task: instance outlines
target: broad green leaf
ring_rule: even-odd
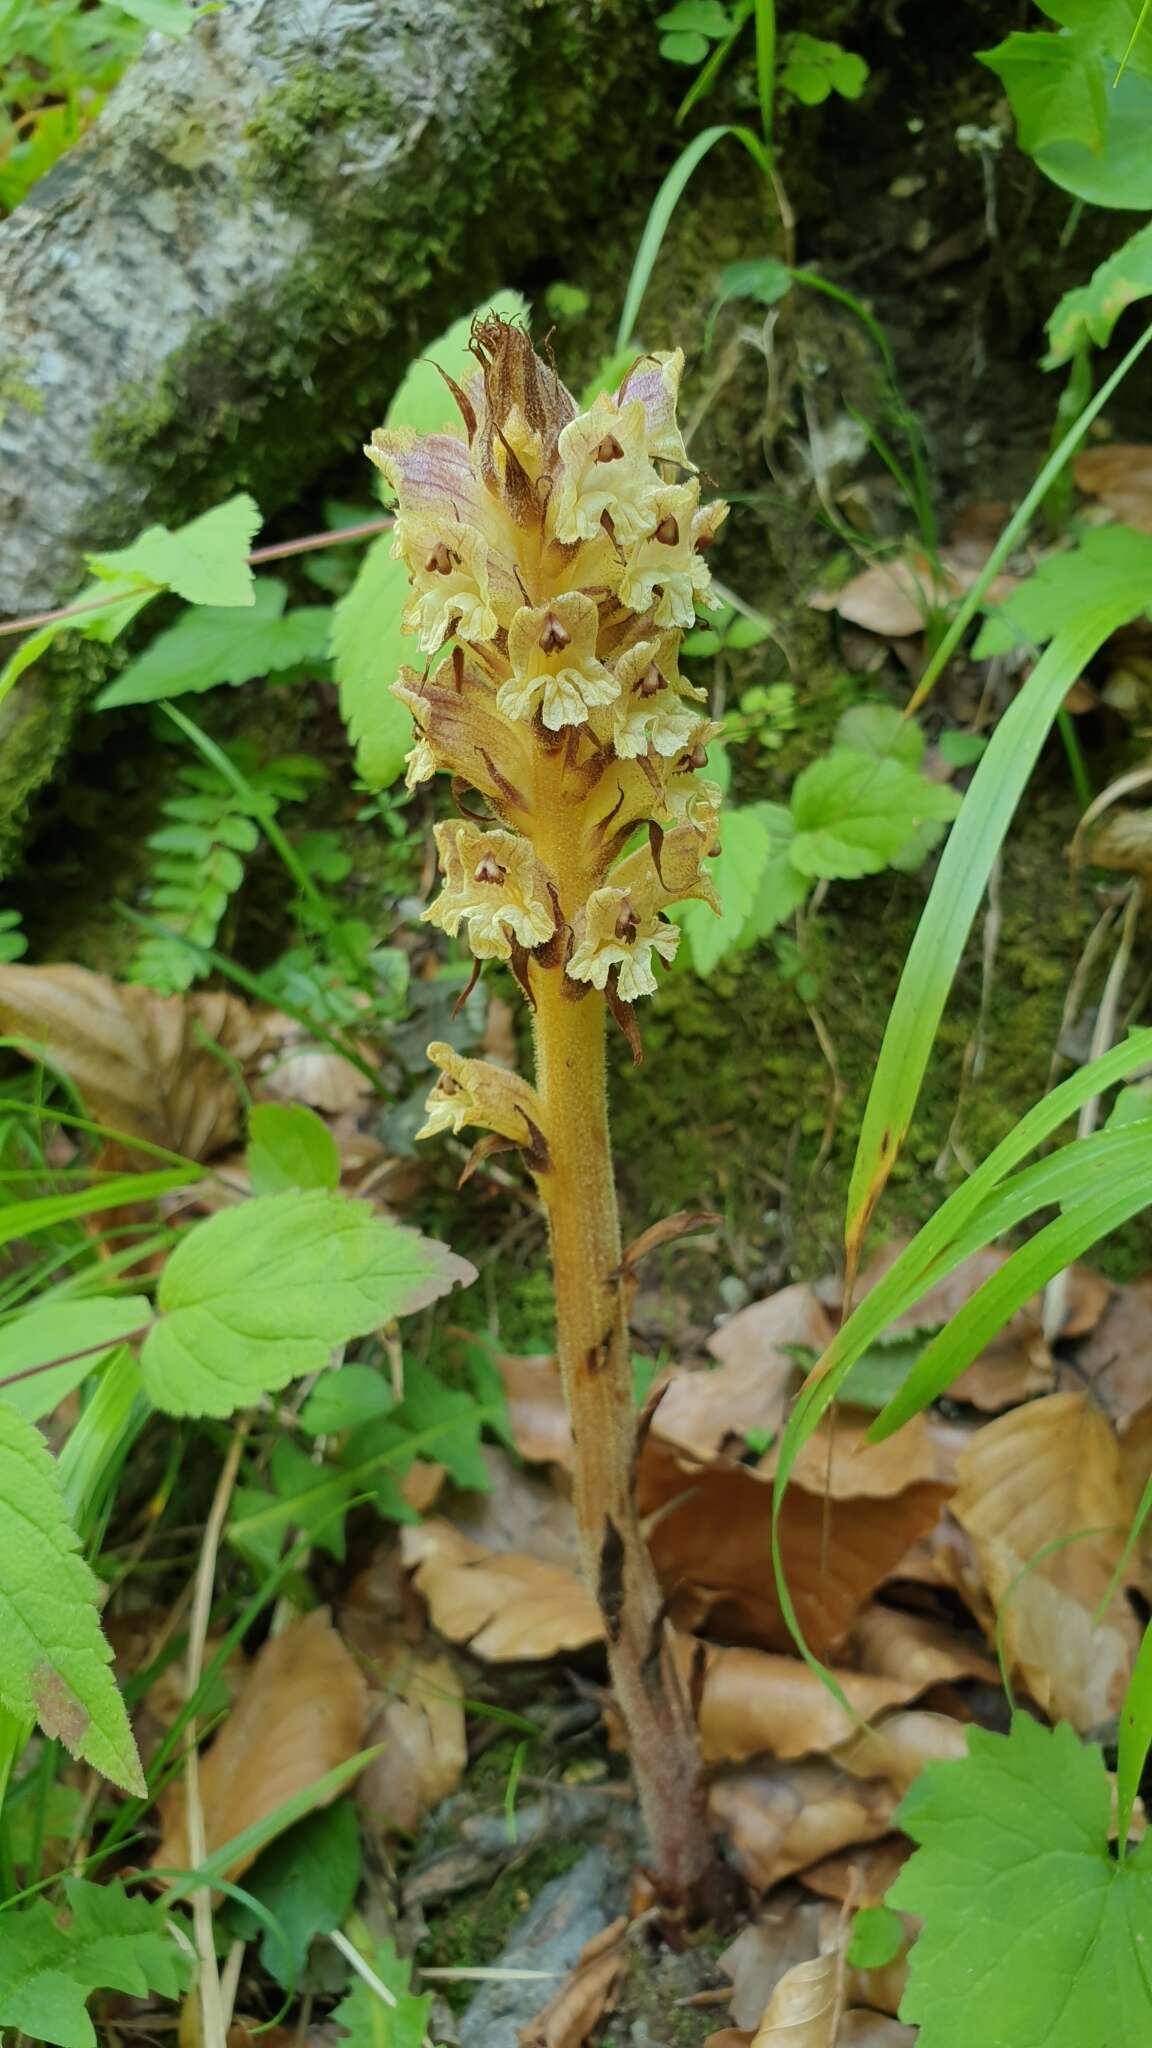
[[[1093,205],[1145,212],[1152,208],[1152,159],[1147,140],[1152,111],[1152,81],[1129,69],[1116,81],[1114,61],[1104,56],[1099,61],[1104,86],[1106,119],[1103,142],[1097,151],[1073,140],[1049,144],[1036,152],[1037,165],[1056,185]]]
[[[406,1367],[403,1400],[381,1426],[381,1432],[401,1431],[416,1439],[433,1438],[436,1458],[461,1488],[484,1492],[490,1490],[491,1479],[482,1454],[480,1439],[487,1413],[472,1393],[445,1385],[425,1367],[410,1364]],[[371,1425],[355,1438],[357,1451],[377,1434]],[[411,1458],[400,1462],[397,1469],[404,1470]]]
[[[285,1988],[300,1978],[313,1938],[341,1926],[354,1904],[361,1873],[360,1835],[355,1805],[346,1799],[306,1817],[268,1847],[243,1879],[244,1889],[253,1895],[276,1920],[288,1945],[266,1928],[260,1954],[265,1970]],[[229,1913],[230,1924],[242,1939],[254,1940],[262,1927],[256,1916],[240,1904]]]
[[[841,45],[803,33],[797,33],[786,37],[782,52],[783,60],[778,73],[778,86],[806,106],[822,104],[833,92],[852,101],[861,95],[869,75],[869,66],[863,58],[847,51]]]
[[[150,29],[178,38],[186,37],[195,25],[197,16],[190,8],[187,0],[113,0],[114,5]]]
[[[320,1116],[303,1105],[262,1104],[253,1109],[249,1121],[248,1165],[253,1190],[260,1195],[276,1194],[292,1188],[337,1188],[340,1178],[340,1153],[331,1132]]]
[[[238,1208],[226,1209],[191,1228],[167,1262],[156,1296],[160,1318],[146,1338],[140,1361],[145,1388],[157,1406],[168,1413],[225,1416],[306,1373],[321,1369],[336,1346],[429,1303],[457,1283],[474,1277],[472,1268],[439,1245],[374,1215],[369,1206],[321,1189],[259,1197]]]
[[[408,593],[405,563],[393,555],[391,536],[384,534],[368,548],[352,589],[333,607],[330,653],[340,692],[340,710],[356,753],[357,768],[366,783],[374,788],[387,788],[401,773],[412,739],[412,720],[408,709],[390,693],[402,665],[412,660],[414,644],[402,630],[401,620]]]
[[[300,1413],[300,1427],[312,1436],[335,1435],[378,1419],[392,1410],[396,1404],[392,1387],[382,1373],[366,1365],[349,1363],[322,1375]]]
[[[408,427],[422,434],[461,427],[460,413],[440,371],[444,371],[462,386],[478,372],[478,363],[468,347],[474,320],[494,314],[509,322],[524,322],[528,311],[527,302],[519,292],[507,290],[497,293],[455,323],[420,352],[407,371],[388,408],[385,422],[389,428]]]
[[[150,527],[126,548],[89,557],[89,566],[100,578],[129,578],[156,588],[167,588],[190,603],[214,606],[248,606],[254,602],[254,580],[246,557],[262,518],[252,497],[242,492],[174,531],[159,525]]]
[[[1063,27],[1077,31],[1087,31],[1098,49],[1117,62],[1126,61],[1126,66],[1152,74],[1152,18],[1145,0],[1036,0],[1043,12]]]
[[[779,806],[753,806],[726,810],[719,821],[720,853],[710,871],[722,906],[719,916],[703,902],[691,902],[675,906],[673,915],[685,934],[696,972],[707,976],[737,941],[754,903],[760,881],[774,847],[772,824],[762,813],[780,811]]]
[[[1109,1852],[1110,1791],[1100,1749],[1080,1743],[1069,1726],[1046,1730],[1024,1714],[1016,1714],[1008,1737],[969,1728],[966,1760],[927,1764],[897,1814],[899,1825],[920,1845],[887,1896],[891,1906],[920,1916],[925,1924],[912,1952],[901,2018],[920,2025],[919,2048],[1132,2048],[1152,2038],[1152,1981],[1147,1952],[1152,1913],[1152,1843],[1147,1838],[1133,1854],[1119,1862]]]
[[[348,1995],[330,2016],[335,2024],[343,2030],[342,2048],[422,2048],[428,2031],[432,1994],[417,1997],[408,1990],[412,1964],[398,1956],[393,1942],[381,1939],[363,1953],[373,1973],[394,1996],[396,2005],[387,2006],[362,1978],[357,1976]]]
[[[192,1957],[168,1932],[163,1905],[129,1895],[120,1883],[97,1885],[72,1876],[63,1880],[65,1909],[62,1913],[42,1898],[0,1917],[0,2025],[53,2048],[97,2048],[98,2037],[86,2009],[87,1999],[97,1990],[116,1990],[141,1999],[152,1993],[177,1998],[191,1979]]]
[[[1026,644],[1042,645],[1097,606],[1120,610],[1125,620],[1145,614],[1152,608],[1152,536],[1117,523],[1089,530],[1074,548],[1047,557],[1030,577],[986,621],[973,652],[980,659]]]
[[[837,724],[835,738],[837,745],[876,759],[891,758],[914,770],[919,768],[924,756],[926,742],[923,730],[914,719],[904,717],[896,706],[874,703],[853,706],[843,714]]]
[[[1015,116],[1020,147],[1030,154],[1060,142],[1077,143],[1092,153],[1101,151],[1108,117],[1106,78],[1095,43],[1083,34],[1015,33],[994,48],[976,53],[978,59],[1001,78]]]
[[[250,608],[204,605],[185,612],[170,629],[158,636],[96,699],[97,710],[205,691],[220,685],[235,685],[304,663],[318,664],[326,660],[331,620],[330,606],[304,606],[285,613],[287,586],[277,579],[262,576],[254,584],[254,600]]]
[[[1152,294],[1152,226],[1140,230],[1096,268],[1088,284],[1063,294],[1047,324],[1049,350],[1043,365],[1050,368],[1065,363],[1087,345],[1106,346],[1119,316],[1130,305]]]
[[[840,746],[802,771],[792,791],[792,810],[796,831],[791,850],[791,861],[800,872],[813,877],[852,878],[880,871],[900,852],[918,826],[932,820],[945,821],[957,815],[961,800],[949,787],[929,782],[894,758],[872,758]]]
[[[35,1308],[0,1327],[0,1398],[32,1423],[51,1413],[67,1395],[106,1360],[109,1350],[133,1331],[147,1327],[152,1318],[151,1304],[145,1296],[67,1301]],[[51,1367],[52,1359],[71,1361]]]
[[[109,1668],[111,1653],[101,1631],[95,1599],[98,1583],[79,1554],[78,1541],[69,1523],[56,1468],[39,1431],[8,1404],[0,1400],[0,1705],[20,1722],[38,1721],[43,1729],[117,1785],[143,1794],[144,1782],[124,1707]]]

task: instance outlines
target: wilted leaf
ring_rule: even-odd
[[[839,1500],[892,1497],[921,1480],[947,1480],[928,1420],[922,1415],[914,1417],[893,1437],[876,1444],[867,1443],[867,1433],[874,1416],[849,1407],[836,1407],[824,1416],[796,1459],[790,1482],[817,1496]],[[773,1447],[759,1462],[757,1469],[766,1477],[775,1473],[779,1449]]]
[[[405,1561],[414,1568],[415,1583],[427,1602],[434,1626],[451,1641],[466,1642],[474,1654],[491,1662],[545,1658],[601,1640],[602,1626],[598,1608],[577,1574],[530,1556],[496,1553],[464,1537],[449,1523],[434,1519],[417,1528],[404,1529],[401,1540]]]
[[[363,1748],[368,1684],[323,1610],[318,1610],[269,1640],[256,1657],[236,1703],[200,1764],[200,1785],[207,1850],[211,1853],[254,1824],[268,1819],[283,1805]],[[153,1860],[159,1869],[186,1868],[189,1862],[185,1789],[179,1782],[161,1802],[165,1833]],[[237,1859],[224,1874],[233,1880],[254,1861],[254,1852]]]
[[[372,1686],[367,1742],[383,1745],[383,1753],[367,1767],[357,1786],[357,1804],[366,1822],[383,1833],[393,1830],[414,1833],[424,1815],[457,1789],[468,1760],[462,1683],[451,1660],[444,1654],[427,1655],[413,1650],[400,1639],[370,1662]]]
[[[984,1582],[1000,1617],[1008,1661],[1022,1674],[1038,1704],[1054,1718],[1066,1718],[1082,1731],[1105,1722],[1119,1707],[1139,1639],[1139,1629],[1121,1592],[1115,1595],[1100,1626],[1093,1619],[1121,1556],[1132,1507],[1124,1487],[1119,1448],[1112,1426],[1083,1393],[1050,1395],[1003,1417],[977,1432],[960,1461],[960,1483],[951,1511],[971,1536]]]
[[[718,1967],[733,1981],[729,2011],[738,2028],[752,2028],[758,2023],[778,1982],[798,1963],[807,1961],[819,1954],[825,1908],[790,1885],[775,1892],[754,1920],[743,1925],[736,1937],[717,1959]]]
[[[886,2015],[863,2009],[856,2009],[844,2014],[836,2048],[916,2048],[916,2030]]]
[[[0,1031],[40,1045],[49,1061],[63,1070],[75,1084],[91,1117],[116,1131],[202,1159],[228,1145],[240,1127],[244,1108],[231,1068],[251,1064],[265,1041],[266,1024],[236,998],[220,992],[164,997],[143,986],[118,984],[105,976],[74,965],[31,966],[0,965]]]
[[[1079,1350],[1076,1364],[1098,1400],[1118,1424],[1136,1415],[1152,1398],[1152,1279],[1146,1278],[1116,1288],[1098,1324]]]
[[[340,1054],[322,1047],[307,1043],[287,1048],[261,1076],[261,1092],[280,1101],[301,1103],[328,1115],[336,1116],[358,1109],[373,1092],[371,1079]]]
[[[1085,858],[1089,864],[1152,878],[1152,808],[1142,809],[1119,807],[1110,810],[1089,836],[1085,848]]]
[[[740,1870],[761,1891],[841,1850],[889,1834],[897,1799],[885,1780],[855,1780],[829,1763],[753,1764],[719,1775],[709,1793],[711,1815],[724,1834]]]
[[[842,2002],[843,1976],[840,1959],[834,1952],[797,1965],[779,1981],[753,2037],[752,2048],[835,2048]]]
[[[704,1645],[680,1636],[676,1642],[677,1657],[686,1678],[692,1673],[701,1748],[706,1762],[742,1762],[767,1752],[783,1760],[829,1751],[852,1738],[857,1725],[814,1671],[798,1659],[745,1648]],[[854,1712],[866,1720],[915,1694],[916,1685],[838,1669],[837,1678]]]
[[[855,1662],[862,1671],[907,1681],[910,1689],[907,1697],[936,1685],[964,1678],[978,1678],[993,1685],[999,1682],[998,1668],[986,1654],[941,1622],[877,1603],[865,1610],[858,1619],[850,1641]]]
[[[483,1445],[480,1452],[489,1480],[488,1491],[458,1499],[454,1506],[453,1521],[458,1532],[490,1551],[529,1555],[541,1561],[579,1573],[579,1541],[573,1504],[568,1494],[547,1477],[524,1468],[499,1446]]]
[[[910,1710],[886,1715],[872,1728],[855,1730],[831,1752],[832,1760],[851,1776],[869,1779],[884,1778],[901,1798],[908,1791],[927,1762],[949,1760],[966,1754],[965,1732],[960,1723],[942,1714]]]
[[[834,1855],[804,1870],[800,1880],[805,1888],[824,1898],[842,1903],[850,1901],[857,1909],[879,1906],[912,1852],[904,1837],[891,1835],[869,1844]]]
[[[904,638],[922,633],[933,613],[942,610],[956,594],[955,587],[940,586],[926,557],[915,555],[875,563],[834,593],[815,592],[806,600],[813,608],[836,612],[841,618],[887,638]]]
[[[1073,465],[1073,474],[1076,482],[1085,493],[1097,498],[1125,525],[1145,533],[1152,532],[1152,444],[1112,444],[1081,451]],[[1143,233],[1152,247],[1152,235],[1145,229]]]
[[[572,1436],[556,1358],[551,1354],[517,1355],[498,1352],[493,1361],[505,1388],[509,1426],[517,1449],[528,1462],[571,1466],[573,1454]]]
[[[583,1948],[577,1968],[541,2012],[518,2033],[519,2048],[583,2048],[604,2012],[611,2009],[614,1994],[627,1959],[625,1940],[628,1923],[623,1917],[608,1926]]]
[[[808,1285],[800,1284],[788,1287],[732,1316],[709,1340],[708,1348],[720,1362],[717,1371],[681,1370],[673,1373],[652,1418],[653,1433],[672,1447],[706,1463],[729,1443],[742,1444],[750,1433],[772,1436],[782,1424],[788,1397],[802,1371],[793,1354],[793,1346],[821,1352],[834,1334],[831,1319]]]

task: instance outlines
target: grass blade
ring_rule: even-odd
[[[1129,1826],[1144,1767],[1152,1742],[1152,1622],[1144,1634],[1120,1714],[1117,1768],[1117,1817],[1118,1851],[1121,1860],[1125,1854]]]
[[[634,260],[617,331],[615,347],[622,351],[633,338],[641,305],[670,222],[681,197],[695,169],[712,148],[725,137],[731,136],[740,141],[766,176],[770,174],[770,161],[764,146],[752,131],[744,127],[722,124],[703,129],[683,150],[665,177],[654,199]]]
[[[148,1201],[204,1178],[204,1168],[189,1166],[148,1174],[122,1175],[97,1185],[60,1194],[7,1204],[0,1211],[0,1245],[67,1221],[91,1214]]]

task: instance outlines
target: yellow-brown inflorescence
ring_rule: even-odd
[[[439,1070],[422,1136],[480,1128],[477,1156],[515,1145],[536,1177],[548,1213],[556,1287],[557,1347],[575,1441],[574,1493],[586,1574],[602,1609],[615,1694],[628,1731],[658,1879],[668,1893],[700,1900],[714,1867],[697,1743],[633,1497],[635,1431],[626,1290],[605,1100],[605,1018],[609,1009],[639,1055],[633,1004],[653,992],[680,939],[668,907],[690,897],[716,904],[705,862],[715,849],[720,791],[702,773],[715,727],[678,665],[680,637],[710,593],[706,555],[727,507],[701,504],[699,484],[675,423],[680,354],[642,356],[617,390],[581,411],[520,329],[492,318],[472,330],[478,369],[465,388],[452,387],[462,427],[435,435],[377,432],[369,450],[397,495],[395,545],[412,583],[404,621],[428,659],[423,673],[406,667],[394,687],[416,721],[407,779],[414,787],[440,770],[451,776],[461,815],[435,827],[444,888],[423,915],[449,935],[465,937],[477,962],[507,962],[533,1003],[536,1083],[436,1043],[428,1051]]]

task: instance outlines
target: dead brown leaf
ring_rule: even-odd
[[[901,638],[922,634],[931,614],[947,605],[961,588],[953,576],[940,584],[931,565],[925,556],[913,553],[876,562],[834,593],[816,591],[806,599],[811,608],[835,612],[844,620],[887,638]]]
[[[463,1536],[448,1522],[436,1519],[402,1531],[403,1554],[428,1605],[434,1625],[449,1640],[467,1643],[476,1656],[495,1662],[547,1658],[601,1640],[602,1626],[597,1606],[575,1572],[526,1555],[497,1553]]]
[[[1073,473],[1076,483],[1086,494],[1098,498],[1119,520],[1144,532],[1152,532],[1152,445],[1117,443],[1085,450],[1074,460]]]
[[[832,1952],[794,1966],[777,1984],[752,2039],[752,2048],[835,2048],[843,2002],[843,1969],[840,1957]]]
[[[802,1872],[799,1882],[819,1896],[842,1903],[849,1899],[856,1910],[879,1905],[913,1851],[911,1843],[901,1836],[893,1835],[830,1857]]]
[[[754,1649],[715,1647],[680,1636],[676,1641],[676,1655],[686,1679],[693,1673],[693,1690],[698,1693],[697,1720],[705,1762],[742,1762],[766,1752],[784,1760],[829,1751],[851,1735],[857,1725],[813,1670],[796,1657],[779,1656]],[[899,1680],[840,1670],[835,1674],[854,1711],[866,1720],[914,1694],[917,1688]]]
[[[305,1042],[285,1048],[260,1076],[260,1096],[280,1101],[300,1103],[334,1117],[360,1108],[373,1091],[370,1079],[342,1055],[326,1048]]]
[[[255,1823],[265,1819],[363,1748],[368,1685],[324,1610],[318,1610],[269,1640],[256,1656],[233,1709],[199,1767],[207,1850],[210,1854]],[[185,1787],[178,1782],[161,1802],[165,1833],[153,1860],[158,1868],[187,1867],[189,1860]],[[254,1861],[256,1850],[230,1864],[224,1875],[234,1880]]]
[[[641,1514],[655,1515],[649,1538],[653,1559],[678,1624],[693,1630],[708,1621],[710,1633],[737,1641],[790,1652],[792,1643],[776,1594],[771,1548],[772,1482],[743,1466],[720,1462],[703,1468],[683,1465],[666,1446],[649,1437],[639,1462],[638,1491]],[[923,1481],[890,1498],[826,1501],[795,1486],[788,1489],[781,1520],[782,1553],[789,1588],[808,1643],[822,1656],[844,1640],[865,1603],[891,1573],[917,1537],[934,1526],[949,1489]]]
[[[486,1493],[457,1494],[451,1519],[458,1532],[489,1551],[529,1555],[539,1561],[579,1573],[579,1542],[574,1509],[568,1493],[549,1476],[525,1469],[501,1447],[484,1445],[481,1455],[493,1482]]]
[[[383,1744],[383,1753],[368,1766],[357,1783],[356,1800],[363,1819],[382,1834],[396,1829],[413,1833],[424,1815],[455,1791],[467,1765],[464,1689],[454,1665],[446,1655],[424,1655],[399,1644],[385,1690],[371,1694],[366,1745]]]
[[[887,1780],[899,1797],[903,1797],[927,1762],[961,1760],[968,1754],[964,1728],[959,1722],[943,1714],[908,1710],[884,1716],[874,1727],[856,1729],[830,1753],[831,1760],[853,1777]]]
[[[1141,809],[1121,806],[1110,811],[1098,827],[1089,836],[1085,849],[1085,858],[1090,864],[1146,877],[1152,876],[1152,808]]]
[[[69,964],[35,967],[0,965],[0,1031],[43,1047],[46,1057],[72,1079],[92,1118],[122,1133],[201,1159],[225,1148],[241,1126],[244,1106],[229,1064],[250,1065],[266,1042],[267,1022],[234,996],[219,992],[164,997],[142,986],[120,984],[99,973]],[[146,1167],[153,1163],[133,1152],[126,1163]]]
[[[1114,1420],[1119,1423],[1137,1414],[1152,1398],[1152,1278],[1145,1278],[1116,1288],[1094,1330],[1080,1347],[1077,1366]]]
[[[826,1414],[798,1455],[793,1469],[792,1483],[817,1496],[840,1500],[893,1497],[920,1480],[941,1480],[940,1462],[927,1417],[914,1415],[895,1436],[875,1444],[866,1442],[874,1414],[843,1406]],[[775,1445],[758,1463],[758,1470],[767,1477],[775,1475],[779,1449]]]
[[[582,2048],[604,2013],[610,2009],[628,1956],[625,1941],[628,1919],[619,1918],[584,1947],[575,1970],[551,2001],[518,2035],[520,2048]]]
[[[841,1850],[889,1834],[897,1800],[886,1780],[857,1780],[825,1761],[749,1765],[718,1775],[710,1789],[710,1808],[715,1822],[726,1836],[738,1866],[751,1885],[763,1890]]]
[[[556,1463],[570,1468],[573,1457],[572,1435],[556,1357],[550,1354],[496,1354],[494,1362],[504,1385],[509,1423],[516,1448],[531,1463]]]
[[[975,1644],[970,1644],[945,1624],[878,1603],[866,1609],[858,1619],[850,1642],[855,1662],[862,1672],[908,1681],[908,1698],[935,1685],[973,1677],[995,1685],[1000,1681],[997,1665]]]
[[[1053,1718],[1067,1719],[1082,1733],[1105,1722],[1119,1707],[1141,1632],[1121,1590],[1115,1595],[1100,1626],[1093,1619],[1121,1556],[1132,1507],[1124,1485],[1119,1445],[1111,1425],[1083,1393],[1049,1395],[978,1430],[960,1462],[960,1485],[952,1504],[955,1516],[971,1535],[987,1592],[1001,1617],[1007,1659],[1024,1678],[1038,1705]]]
[[[916,2030],[900,2023],[889,2016],[864,2009],[855,2009],[844,2015],[836,2048],[915,2048]]]
[[[653,1432],[664,1442],[705,1463],[727,1446],[743,1444],[750,1432],[774,1435],[782,1424],[789,1395],[802,1374],[788,1346],[804,1346],[819,1355],[833,1336],[833,1324],[809,1285],[797,1283],[735,1314],[708,1339],[708,1348],[719,1363],[717,1371],[684,1368],[673,1372],[653,1416]]]
[[[718,1966],[732,1981],[729,2013],[739,2028],[752,2028],[761,2017],[777,1984],[794,1965],[811,1959],[820,1953],[823,1908],[793,1885],[777,1890],[754,1921],[744,1925],[730,1946],[717,1958]]]

